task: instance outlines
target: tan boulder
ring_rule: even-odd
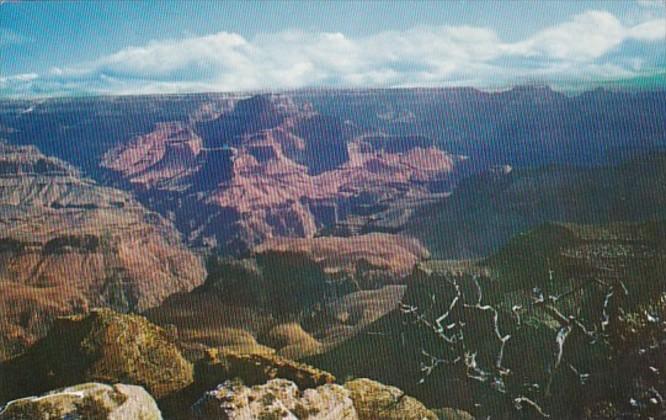
[[[412,397],[408,396],[400,389],[392,386],[385,385],[369,379],[362,378],[349,381],[344,384],[344,387],[350,391],[352,399],[360,420],[438,420],[437,415],[427,408],[419,401]]]
[[[246,420],[257,419],[296,420],[300,419],[319,420],[357,420],[358,418],[348,390],[339,385],[329,384],[301,391],[293,382],[283,379],[272,379],[265,384],[248,387],[238,382],[228,381],[213,390],[206,393],[192,408],[192,414],[195,419],[221,419]]]
[[[313,388],[318,386],[335,382],[335,377],[331,374],[308,365],[300,363],[272,354],[262,353],[242,354],[229,351],[219,352],[214,349],[209,349],[205,359],[197,363],[195,367],[197,382],[204,385],[213,386],[229,379],[237,378],[249,385],[262,384],[272,379],[280,378],[294,382],[300,389]]]

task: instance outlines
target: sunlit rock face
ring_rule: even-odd
[[[421,402],[410,396],[406,395],[403,391],[396,387],[390,386],[365,378],[361,378],[345,382],[344,387],[349,391],[360,420],[371,420],[381,416],[381,418],[391,420],[397,420],[401,419],[408,420],[436,420],[438,417],[431,411],[426,408]]]
[[[351,122],[318,113],[310,106],[296,104],[286,95],[261,95],[237,101],[234,108],[213,119],[190,125],[179,123],[161,123],[149,134],[138,136],[118,145],[104,155],[101,164],[121,180],[128,181],[144,200],[163,213],[169,214],[193,244],[212,246],[229,253],[242,253],[270,238],[281,237],[310,238],[325,230],[358,234],[370,223],[384,222],[389,230],[400,224],[420,202],[431,200],[450,190],[462,158],[437,149],[427,137],[368,135]]]
[[[0,412],[0,420],[7,420],[27,418],[38,420],[56,418],[93,418],[101,420],[120,420],[125,419],[162,420],[162,415],[155,401],[142,387],[133,385],[116,384],[112,386],[99,383],[85,383],[51,391],[39,396],[26,397],[8,402]]]
[[[272,379],[265,384],[251,387],[229,381],[219,385],[216,389],[207,392],[192,408],[193,419],[223,418],[232,419],[274,418],[294,420],[306,417],[313,420],[357,420],[358,416],[349,395],[349,391],[337,384],[327,384],[314,389],[306,389],[302,391],[292,382],[282,379]]]
[[[120,314],[108,309],[96,309],[85,315],[62,317],[55,320],[49,333],[23,354],[0,364],[0,372],[7,380],[0,384],[0,401],[47,391],[51,389],[89,382],[120,383],[141,385],[156,399],[166,398],[193,383],[193,365],[182,356],[172,335],[167,331],[149,322],[141,316]]]
[[[90,308],[100,306],[111,307],[121,311],[141,311],[160,303],[170,294],[190,290],[204,280],[205,272],[200,259],[184,247],[177,232],[169,222],[140,204],[128,193],[99,185],[83,177],[74,169],[60,160],[45,156],[32,146],[11,146],[0,143],[0,223],[3,227],[0,236],[0,303],[5,309],[0,324],[0,359],[20,351],[46,333],[54,316],[85,312]]]

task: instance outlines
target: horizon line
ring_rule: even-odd
[[[626,84],[634,79],[624,79],[593,82],[580,82],[581,87],[572,87],[577,83],[566,83],[565,86],[546,82],[528,82],[499,87],[484,87],[472,85],[448,85],[432,86],[428,85],[414,86],[389,86],[385,87],[375,86],[369,87],[347,86],[314,86],[295,88],[286,88],[243,90],[234,91],[226,90],[212,90],[173,92],[135,93],[123,93],[79,92],[39,95],[0,95],[0,101],[31,101],[57,99],[134,97],[167,96],[190,96],[201,95],[248,96],[278,94],[295,94],[313,92],[360,92],[383,91],[417,91],[474,90],[481,93],[494,94],[506,92],[519,88],[543,88],[568,96],[578,96],[585,93],[600,90],[631,93],[640,92],[657,92],[666,91],[666,72],[653,74],[651,77],[663,77],[663,81],[654,85],[644,86],[631,86]]]

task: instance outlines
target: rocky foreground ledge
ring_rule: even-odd
[[[100,419],[119,420],[123,419],[156,420],[163,419],[160,411],[154,399],[142,387],[131,385],[117,384],[112,386],[98,383],[85,383],[52,391],[40,396],[33,396],[10,401],[0,413],[0,419],[4,420],[15,419]]]
[[[242,354],[210,350],[204,359],[193,364],[182,356],[178,348],[177,333],[160,328],[140,316],[120,314],[107,309],[92,310],[89,315],[60,318],[46,337],[23,354],[0,364],[0,420],[19,419],[145,419],[357,419],[364,420],[387,419],[470,419],[468,414],[454,410],[440,410],[440,417],[417,400],[404,394],[400,389],[367,379],[355,379],[339,385],[333,375],[310,366],[269,354]]]

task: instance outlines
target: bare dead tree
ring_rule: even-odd
[[[543,312],[560,324],[553,338],[554,348],[553,361],[547,370],[545,384],[534,383],[524,384],[528,389],[543,390],[543,397],[539,400],[507,386],[506,379],[512,375],[512,368],[505,365],[505,351],[513,335],[503,329],[500,324],[500,308],[488,302],[484,302],[484,295],[478,276],[472,276],[471,280],[475,293],[472,299],[463,294],[461,282],[455,277],[447,276],[446,280],[453,289],[453,295],[445,306],[446,310],[432,321],[428,314],[432,309],[438,297],[432,294],[430,308],[424,310],[414,305],[401,304],[400,309],[406,315],[413,317],[414,322],[433,332],[443,343],[442,352],[450,356],[438,356],[422,348],[421,353],[424,359],[421,365],[422,376],[418,383],[424,383],[439,367],[461,365],[467,379],[481,383],[510,399],[517,410],[522,410],[529,407],[545,419],[551,416],[542,406],[552,395],[552,384],[561,367],[565,366],[578,377],[578,382],[582,385],[586,384],[591,375],[575,367],[566,357],[566,347],[568,339],[575,334],[580,334],[592,344],[604,339],[604,334],[611,322],[610,309],[612,299],[618,288],[628,295],[627,287],[620,282],[614,286],[601,282],[605,292],[598,325],[588,325],[576,314],[563,312],[558,304],[596,283],[582,284],[557,295],[546,295],[538,287],[532,290],[530,310]],[[452,315],[459,314],[461,310],[490,314],[490,330],[497,343],[493,366],[482,366],[478,359],[478,349],[472,348],[465,338],[466,323],[464,317]],[[522,305],[513,305],[510,310],[512,323],[510,331],[522,327],[521,312],[525,311]],[[551,281],[554,272],[549,271]]]

